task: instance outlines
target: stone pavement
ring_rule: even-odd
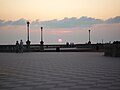
[[[103,53],[81,52],[48,52],[38,52],[36,53],[18,53],[20,54],[12,53],[0,53],[0,90],[120,90],[120,58],[107,57],[103,56]]]

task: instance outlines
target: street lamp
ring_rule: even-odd
[[[44,44],[43,39],[43,27],[41,27],[41,40],[40,44],[43,45]]]
[[[26,43],[27,45],[27,49],[30,49],[30,45],[29,36],[29,27],[30,23],[31,22],[27,21],[27,39]]]
[[[41,36],[40,47],[40,51],[44,51],[44,47],[43,36],[43,27],[41,27]]]
[[[92,30],[88,30],[89,32],[89,39],[88,44],[91,44],[90,37],[90,31]]]
[[[29,41],[29,26],[30,22],[28,20],[27,22],[27,41]]]

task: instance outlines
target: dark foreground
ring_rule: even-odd
[[[103,53],[81,52],[48,52],[39,52],[37,53],[18,53],[20,54],[14,53],[0,53],[0,90],[120,90],[120,58],[106,57],[103,56]]]

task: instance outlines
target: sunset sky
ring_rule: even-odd
[[[40,27],[43,26],[44,28],[44,39],[46,43],[62,43],[71,42],[80,43],[84,43],[88,42],[88,30],[91,29],[91,41],[95,43],[100,42],[103,40],[106,42],[118,40],[120,40],[120,0],[0,0],[0,44],[14,44],[17,39],[19,41],[21,38],[25,43],[26,41],[26,21],[29,20],[31,24],[30,25],[30,40],[34,43],[39,43],[40,41],[40,34],[39,36]],[[63,41],[59,42],[57,42],[61,39]]]
[[[6,20],[15,20],[20,18],[24,18],[30,20],[40,19],[41,20],[61,19],[65,17],[76,17],[87,16],[95,18],[103,19],[107,19],[111,17],[114,17],[120,15],[120,0],[0,0],[0,18]]]

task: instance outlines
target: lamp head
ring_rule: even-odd
[[[27,22],[28,26],[30,23],[28,20]]]
[[[41,27],[41,31],[43,28],[44,27]]]

